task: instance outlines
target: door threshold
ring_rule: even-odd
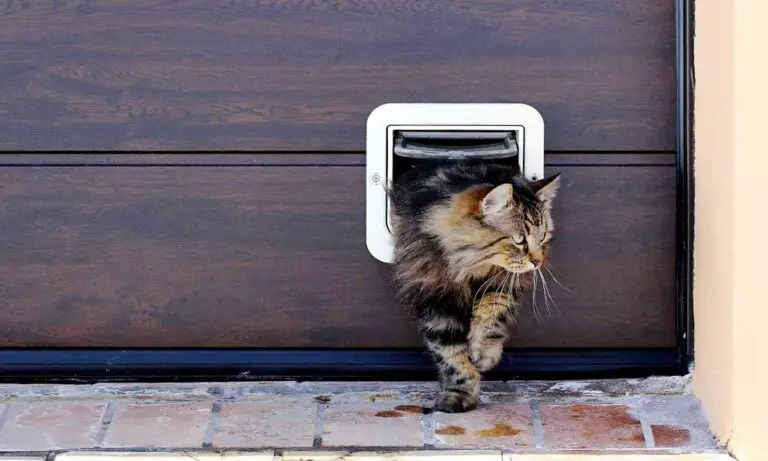
[[[104,461],[104,456],[135,458],[159,451],[167,457],[190,456],[199,461],[226,453],[226,457],[261,456],[259,449],[290,460],[414,459],[429,456],[458,457],[473,453],[491,458],[503,455],[505,460],[614,459],[631,460],[642,454],[647,459],[723,459],[724,449],[714,440],[697,398],[690,392],[690,376],[614,380],[485,382],[477,410],[461,414],[448,414],[431,410],[437,390],[435,383],[405,382],[243,382],[154,383],[73,385],[0,385],[0,452],[17,458],[26,454],[55,453],[65,461]],[[552,457],[559,453],[567,458]]]
[[[306,451],[275,451],[271,450],[250,452],[246,451],[234,452],[192,452],[186,451],[164,452],[136,452],[114,451],[90,452],[66,452],[53,456],[49,461],[182,461],[191,459],[195,461],[433,461],[606,461],[736,461],[725,452],[715,452],[663,453],[647,451],[629,452],[575,452],[511,453],[500,450],[449,450],[414,450],[410,451],[396,450],[361,451],[316,450]],[[43,458],[14,458],[13,461],[43,461]]]

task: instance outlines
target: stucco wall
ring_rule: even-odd
[[[768,280],[764,265],[768,258],[768,179],[768,150],[765,143],[768,102],[766,95],[768,50],[768,3],[757,0],[699,0],[696,5],[696,138],[695,279],[694,283],[696,364],[694,375],[694,388],[702,400],[714,428],[723,441],[727,441],[734,455],[744,461],[761,460],[768,456],[768,437],[763,433],[768,427],[768,401],[764,395],[768,379],[768,301],[765,296]]]

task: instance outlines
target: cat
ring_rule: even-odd
[[[486,163],[459,162],[427,164],[414,167],[394,180],[389,189],[392,207],[392,225],[394,237],[394,280],[401,301],[413,308],[423,340],[438,372],[441,391],[434,404],[434,410],[445,412],[466,412],[476,408],[480,389],[481,374],[494,368],[500,361],[523,289],[528,287],[532,275],[546,260],[553,236],[552,204],[560,186],[560,173],[535,181],[525,180],[517,166]]]

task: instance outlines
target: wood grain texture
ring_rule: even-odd
[[[367,113],[385,102],[526,102],[542,111],[547,125],[547,147],[551,150],[673,150],[675,137],[674,2],[670,0],[617,1],[509,0],[128,0],[5,0],[0,7],[0,149],[15,150],[295,150],[363,150]]]
[[[62,153],[52,154],[0,152],[0,166],[182,166],[239,166],[243,165],[278,166],[288,165],[297,166],[325,166],[329,165],[342,166],[364,166],[366,162],[365,154],[357,152],[339,153],[313,153],[293,152],[271,153],[258,155],[241,153]],[[545,166],[591,165],[658,165],[675,166],[675,154],[670,152],[643,153],[633,152],[611,153],[580,153],[546,152],[545,157]]]
[[[271,166],[290,165],[321,166],[331,165],[344,166],[356,166],[365,165],[365,155],[360,153],[333,153],[275,152],[255,155],[251,153],[161,153],[155,152],[133,153],[59,153],[52,154],[0,152],[0,166],[106,166],[110,167],[133,166],[245,166]],[[653,156],[638,154],[635,158],[646,159]],[[618,154],[623,158],[633,158],[632,154]],[[606,161],[601,157],[596,161]]]
[[[364,240],[364,168],[360,166],[298,166],[168,167],[97,167],[37,166],[0,168],[0,303],[0,346],[11,347],[408,347],[421,345],[407,312],[393,303],[388,267],[375,261],[367,252]],[[538,324],[526,305],[511,343],[519,347],[661,347],[674,345],[674,167],[641,165],[633,166],[563,166],[564,184],[555,214],[559,230],[551,267],[569,292],[550,285],[561,310]]]

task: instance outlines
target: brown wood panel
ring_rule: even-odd
[[[35,1],[11,0],[0,3],[0,149],[33,150],[179,150],[231,149],[246,150],[363,150],[365,121],[370,110],[384,102],[526,102],[540,109],[547,123],[548,150],[673,150],[675,137],[674,2],[670,0],[617,1],[507,0],[310,0],[105,0]]]
[[[386,265],[376,262],[367,252],[364,240],[364,168],[359,166],[297,167],[263,166],[217,167],[31,167],[0,167],[0,302],[0,346],[148,347],[403,347],[420,345],[407,312],[393,303]],[[674,345],[674,167],[646,166],[562,166],[564,185],[556,212],[558,234],[552,266],[559,279],[571,292],[551,287],[561,311],[536,324],[529,306],[524,309],[513,343],[517,346],[629,347]]]
[[[229,153],[225,154],[217,153],[71,153],[44,154],[34,153],[0,153],[0,166],[169,166],[243,166],[269,165],[273,166],[290,165],[324,166],[335,165],[348,166],[365,165],[365,154],[357,152],[341,153],[304,153],[300,152],[260,154]],[[675,154],[670,152],[639,153],[635,152],[609,153],[578,153],[546,152],[544,165],[553,166],[582,165],[675,165]]]
[[[347,165],[365,165],[365,155],[357,152],[324,153],[284,152],[262,153],[255,155],[251,153],[164,153],[154,152],[132,153],[65,153],[61,152],[53,154],[0,152],[0,166],[159,166],[257,166],[304,165],[308,166]],[[647,159],[648,155],[638,153],[637,158]],[[629,159],[633,154],[618,154]],[[601,157],[598,161],[605,161]]]

